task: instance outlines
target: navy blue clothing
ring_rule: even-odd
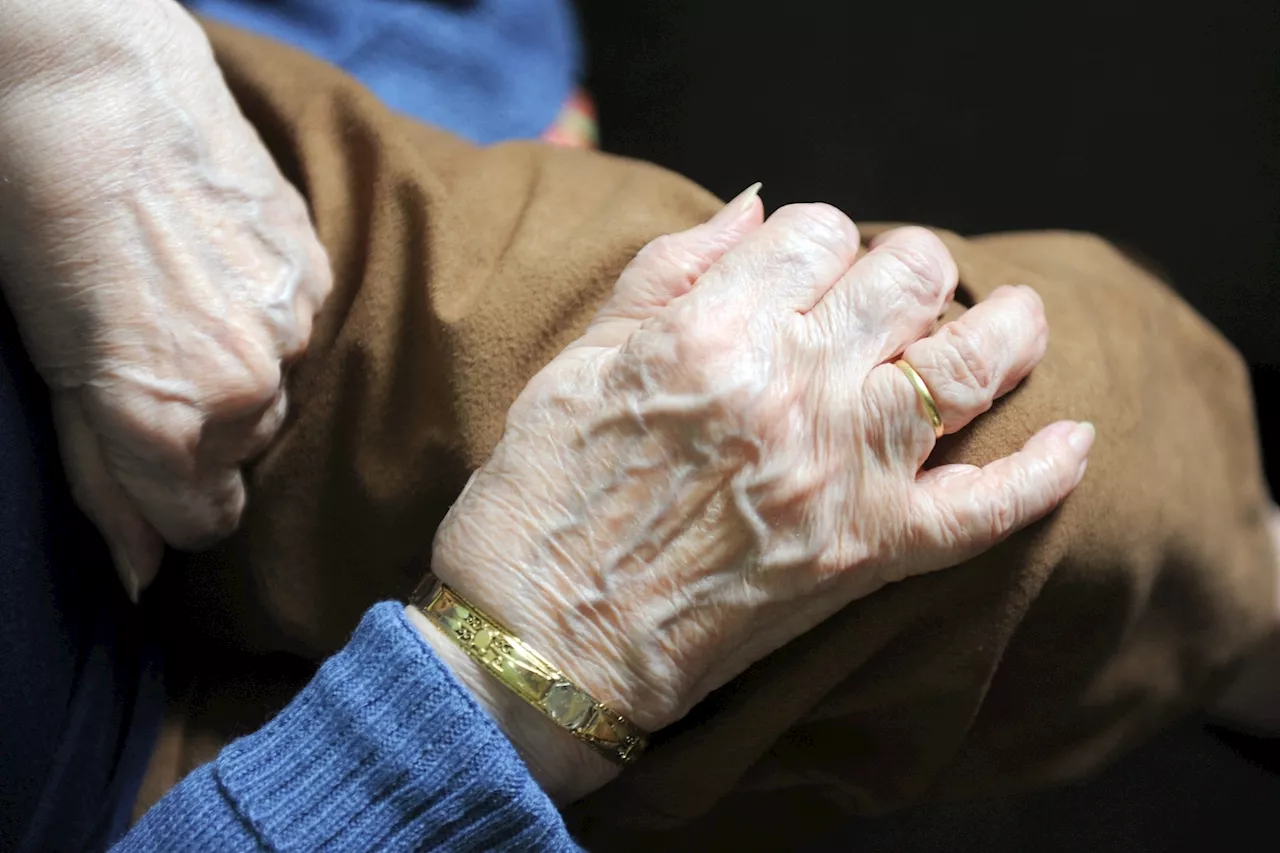
[[[7,308],[0,301],[0,591],[0,807],[0,851],[89,851],[102,848],[127,828],[130,810],[158,729],[163,703],[158,650],[142,612],[127,602],[100,537],[74,505],[62,472],[46,390],[26,357]]]

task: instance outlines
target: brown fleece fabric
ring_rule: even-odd
[[[876,814],[921,800],[997,794],[1079,777],[1188,706],[1264,632],[1275,583],[1249,389],[1242,360],[1224,340],[1165,287],[1099,238],[1067,232],[965,238],[944,234],[960,266],[962,300],[978,301],[1001,283],[1032,283],[1044,298],[1053,338],[1043,363],[1024,386],[958,436],[942,441],[933,461],[985,462],[1017,449],[1037,428],[1063,417],[1093,420],[1099,435],[1084,484],[1059,512],[964,566],[897,584],[853,605],[748,671],[657,737],[651,754],[615,782],[567,811],[569,823],[591,849],[790,849],[852,814]],[[507,407],[529,377],[581,331],[627,261],[648,240],[706,219],[719,203],[686,180],[646,164],[526,143],[479,148],[390,112],[343,74],[313,59],[231,29],[209,27],[228,82],[285,171],[307,196],[336,273],[336,290],[317,322],[310,349],[288,378],[292,415],[280,438],[250,471],[250,499],[241,531],[221,547],[165,569],[180,574],[182,625],[208,645],[319,658],[341,646],[366,607],[380,598],[406,596],[427,568],[433,531],[464,483],[498,440]],[[215,678],[205,678],[182,723],[195,746],[185,760],[170,737],[143,796],[154,797],[183,769],[229,733],[262,721],[260,706],[236,722]],[[266,661],[237,668],[231,691],[253,698],[283,691]]]

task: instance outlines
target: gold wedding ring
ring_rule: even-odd
[[[944,428],[942,416],[931,393],[923,380],[914,368],[903,358],[894,363],[904,374],[916,392],[923,406],[925,415],[933,428],[936,438],[941,438],[944,433]]]

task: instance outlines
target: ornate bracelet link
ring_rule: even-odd
[[[599,702],[563,675],[560,671],[499,623],[440,581],[429,577],[411,598],[411,603],[467,653],[519,697],[601,754],[618,764],[625,765],[636,761],[648,746],[648,735],[628,720]]]

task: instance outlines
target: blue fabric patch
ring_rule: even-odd
[[[189,8],[207,16],[285,42],[339,66],[377,94],[390,107],[483,144],[510,139],[535,138],[552,125],[576,83],[580,54],[576,20],[567,0],[253,0],[183,0]]]

